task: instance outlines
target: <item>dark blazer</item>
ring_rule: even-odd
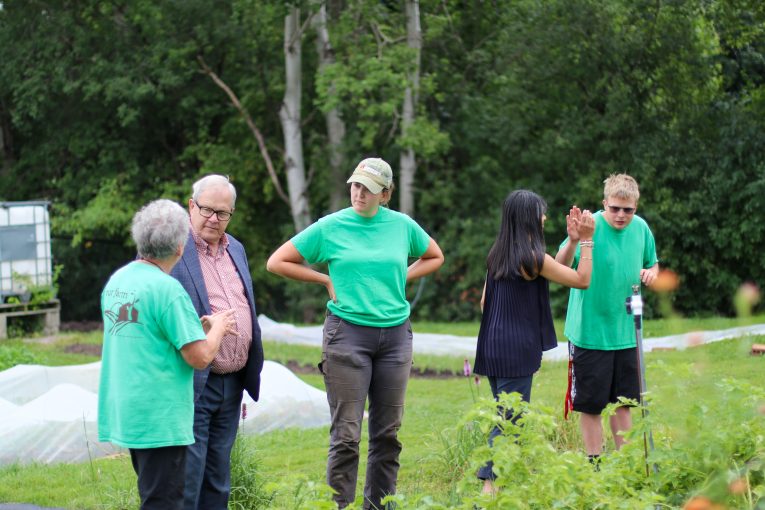
[[[253,329],[252,334],[252,343],[250,347],[248,359],[244,368],[243,386],[253,400],[257,401],[259,397],[260,377],[264,361],[261,332],[257,319],[252,281],[243,245],[233,237],[227,234],[229,243],[227,250],[243,282],[251,312]],[[207,315],[211,313],[208,296],[193,236],[190,232],[181,260],[176,264],[170,274],[177,279],[188,293],[199,316]],[[210,366],[201,370],[195,370],[194,377],[194,396],[195,402],[205,387],[210,370]]]

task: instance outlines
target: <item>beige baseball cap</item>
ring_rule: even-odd
[[[379,193],[384,189],[390,189],[393,182],[393,175],[391,167],[387,162],[380,158],[368,158],[361,161],[357,166],[352,175],[347,181],[347,183],[357,182],[365,186],[370,192],[375,194]]]

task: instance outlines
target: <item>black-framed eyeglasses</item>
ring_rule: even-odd
[[[617,206],[607,205],[607,207],[612,214],[617,214],[621,211],[623,211],[626,215],[630,215],[634,213],[636,209],[635,207],[621,207]]]
[[[194,202],[199,210],[199,212],[202,217],[209,218],[215,214],[219,221],[226,221],[230,219],[233,213],[228,211],[220,210],[215,210],[209,207],[201,206],[195,199]]]

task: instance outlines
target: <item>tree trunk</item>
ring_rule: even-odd
[[[407,32],[407,45],[415,51],[415,61],[408,77],[409,82],[405,92],[402,116],[402,134],[406,136],[408,129],[413,125],[418,97],[422,39],[420,24],[419,5],[419,0],[406,0]],[[415,212],[414,190],[415,184],[416,164],[414,148],[404,147],[400,156],[400,176],[399,181],[400,211],[413,217]]]
[[[234,92],[207,64],[202,55],[197,55],[197,59],[204,73],[208,75],[218,87],[222,89],[226,94],[234,107],[238,110],[256,140],[268,173],[279,197],[288,205],[290,205],[289,197],[284,193],[266,145],[265,139],[247,110]]]
[[[311,223],[302,142],[301,119],[301,42],[300,9],[293,7],[285,18],[284,45],[286,80],[285,93],[279,115],[283,131],[285,150],[285,167],[290,205],[294,225],[297,232],[301,231]]]
[[[11,126],[10,115],[6,114],[6,109],[3,104],[0,104],[0,156],[1,160],[0,169],[4,172],[9,171],[14,162],[12,146]]]
[[[330,211],[338,211],[347,201],[347,196],[345,184],[347,171],[343,147],[346,128],[337,108],[333,108],[325,114],[329,145],[330,173],[331,180],[330,189]],[[334,51],[331,45],[327,24],[328,17],[326,7],[326,2],[321,1],[318,11],[313,19],[314,27],[317,33],[316,46],[319,59],[318,73],[323,73],[326,67],[335,62]],[[334,93],[334,86],[331,86],[329,93]]]

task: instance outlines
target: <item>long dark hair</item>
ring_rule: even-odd
[[[542,225],[542,218],[546,211],[547,205],[543,198],[533,192],[526,190],[515,190],[508,195],[503,204],[500,230],[492,247],[489,252],[487,259],[488,274],[495,279],[513,278],[522,277],[529,279],[533,279],[537,277],[544,263],[545,247]]]

